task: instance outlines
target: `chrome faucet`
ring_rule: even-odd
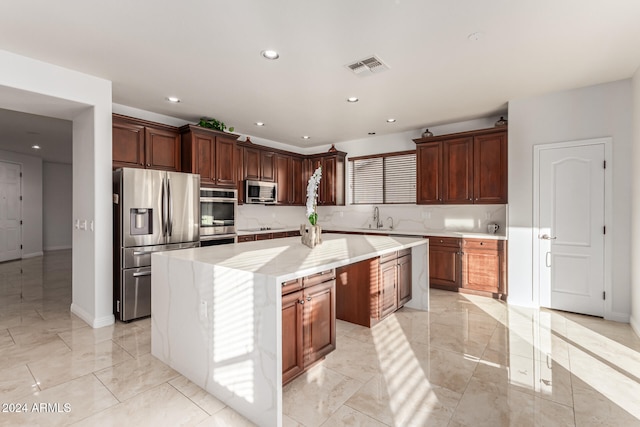
[[[392,217],[389,217],[386,219],[391,221],[390,229],[393,230],[394,226],[393,219]]]
[[[379,209],[377,206],[373,208],[375,209],[374,210],[373,219],[375,223],[377,229],[381,228],[383,225],[381,221],[380,222]]]

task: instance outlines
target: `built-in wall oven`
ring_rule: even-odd
[[[231,243],[235,243],[237,238],[236,227],[237,205],[238,207],[237,194],[237,190],[228,189],[206,188],[204,187],[200,189],[200,242],[201,246],[208,246]]]

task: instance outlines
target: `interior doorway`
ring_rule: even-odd
[[[594,140],[534,146],[534,167],[534,281],[537,285],[539,305],[544,307],[604,317],[606,293],[609,287],[606,243],[607,207],[607,161],[610,150],[610,140]]]
[[[0,262],[22,258],[22,211],[21,207],[22,193],[22,180],[21,165],[16,163],[0,161]]]

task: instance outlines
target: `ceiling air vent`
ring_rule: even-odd
[[[348,68],[356,75],[365,76],[379,73],[388,70],[389,68],[382,60],[374,55],[368,57],[347,65],[345,66]]]

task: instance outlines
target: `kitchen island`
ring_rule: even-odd
[[[312,249],[302,245],[298,237],[199,248],[152,254],[152,354],[258,425],[277,426],[282,425],[282,317],[281,287],[284,282],[409,248],[413,260],[411,269],[413,298],[404,306],[424,310],[428,310],[428,239],[403,237],[323,234],[323,243]]]

